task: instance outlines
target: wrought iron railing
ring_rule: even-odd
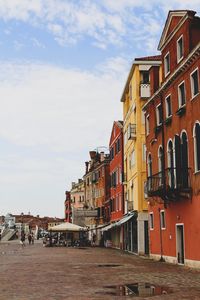
[[[191,189],[191,169],[189,168],[167,168],[163,172],[159,172],[147,178],[147,183],[146,187],[147,189],[147,193],[149,197],[154,196],[160,196],[161,198],[169,195],[174,192],[179,193],[186,193],[190,191]]]

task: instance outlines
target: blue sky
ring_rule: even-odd
[[[84,162],[89,159],[88,151],[100,146],[108,146],[113,120],[122,119],[122,107],[120,99],[128,72],[135,57],[157,54],[157,47],[163,26],[169,9],[193,9],[199,13],[199,0],[152,1],[136,0],[84,0],[80,1],[62,0],[0,0],[0,106],[0,214],[13,213],[28,213],[64,217],[64,208],[65,190],[70,189],[71,181],[76,181],[84,175]]]

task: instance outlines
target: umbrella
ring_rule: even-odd
[[[78,225],[67,222],[63,222],[65,223],[62,223],[58,225],[54,226],[49,229],[49,231],[54,232],[73,232],[86,231],[87,229]]]

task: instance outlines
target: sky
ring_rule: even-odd
[[[169,10],[178,9],[193,9],[200,15],[200,0],[147,0],[0,0],[0,184],[0,215],[8,213],[18,214],[23,213],[30,213],[34,215],[64,217],[64,209],[65,191],[70,190],[72,181],[76,181],[84,175],[85,169],[85,161],[89,161],[89,151],[102,146],[108,147],[113,121],[122,119],[122,104],[120,100],[129,70],[135,57],[140,57],[158,54],[157,48],[164,24]]]

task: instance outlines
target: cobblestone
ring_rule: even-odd
[[[40,242],[33,245],[27,245],[23,250],[18,242],[0,243],[0,300],[53,300],[76,299],[86,300],[89,299],[133,299],[131,296],[117,296],[106,294],[104,286],[111,285],[115,285],[132,284],[136,282],[148,282],[154,284],[167,286],[173,290],[171,294],[156,296],[149,298],[134,297],[134,299],[166,299],[170,300],[179,299],[200,299],[200,270],[195,270],[180,266],[171,265],[166,263],[156,262],[117,250],[101,248],[88,248],[84,249],[74,248],[55,247],[51,248],[44,248]],[[109,267],[110,264],[115,265]]]

